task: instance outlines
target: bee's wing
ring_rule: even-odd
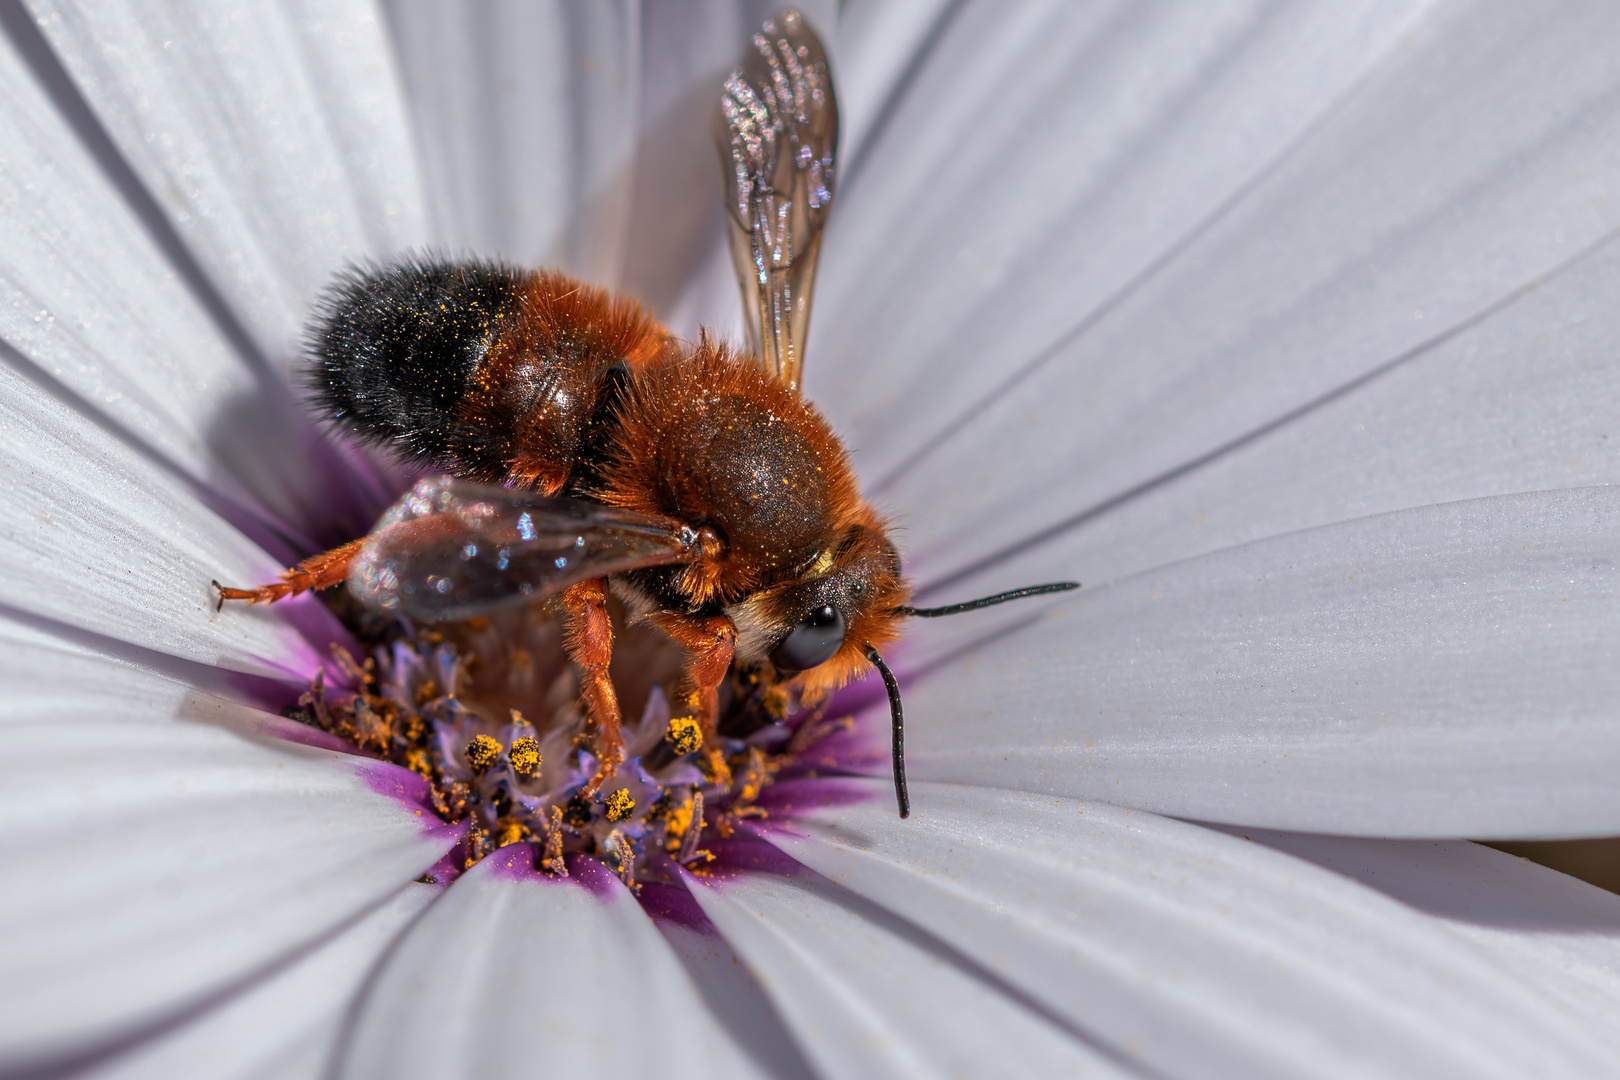
[[[651,517],[584,500],[551,498],[445,477],[423,480],[382,518],[351,566],[349,589],[369,606],[423,620],[466,618],[519,602],[540,600],[578,582],[645,566],[678,563],[691,557],[695,538],[691,530],[674,520]]]
[[[721,160],[730,244],[743,294],[743,306],[752,348],[774,372],[795,387],[799,384],[821,230],[833,197],[838,129],[837,105],[823,46],[801,14],[783,10],[766,21],[725,83],[714,132]]]

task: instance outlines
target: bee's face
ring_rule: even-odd
[[[899,556],[872,514],[869,523],[852,526],[833,544],[806,563],[792,580],[749,597],[726,611],[738,628],[738,657],[754,663],[768,660],[782,676],[798,677],[800,685],[811,692],[835,688],[863,669],[865,648],[885,645],[896,637],[899,618],[892,610],[905,602],[908,591],[901,577]]]

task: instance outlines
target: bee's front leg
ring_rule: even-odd
[[[606,607],[607,587],[605,579],[595,579],[570,586],[561,593],[561,602],[568,616],[564,646],[569,658],[583,669],[582,692],[589,715],[596,728],[595,751],[600,767],[583,789],[585,797],[593,796],[622,763],[624,749],[619,708],[608,670],[612,654],[612,626]]]
[[[283,573],[281,581],[251,589],[242,589],[223,586],[217,581],[211,583],[218,592],[219,602],[216,609],[227,600],[244,600],[250,603],[269,603],[310,590],[330,587],[341,583],[347,578],[350,565],[368,539],[363,537],[305,560]]]
[[[728,673],[733,659],[737,631],[730,619],[724,616],[701,618],[671,615],[661,618],[655,615],[652,621],[681,645],[687,652],[685,670],[688,684],[691,688],[689,704],[704,736],[703,754],[708,773],[717,784],[729,784],[730,773],[720,749],[718,734],[718,689]]]

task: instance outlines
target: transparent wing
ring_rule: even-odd
[[[381,519],[352,565],[348,581],[352,593],[372,607],[426,621],[472,617],[514,603],[544,599],[577,582],[641,567],[687,561],[694,549],[695,535],[684,525],[583,500],[549,498],[445,476],[422,480]]]
[[[740,284],[751,347],[772,370],[795,387],[799,385],[821,230],[834,195],[838,128],[837,106],[823,46],[800,13],[782,10],[766,21],[725,83],[714,132],[722,166],[730,243]]]

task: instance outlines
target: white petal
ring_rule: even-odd
[[[75,392],[83,408],[100,413],[194,480],[211,480],[211,420],[233,399],[252,392],[254,379],[152,245],[122,197],[111,186],[36,83],[8,38],[0,39],[0,144],[9,150],[0,172],[0,198],[7,210],[0,218],[0,336],[39,372]]]
[[[100,1080],[171,1080],[176,1077],[208,1077],[212,1080],[282,1080],[323,1077],[345,1028],[349,1007],[383,952],[439,892],[431,886],[411,884],[379,907],[287,967],[177,1027],[119,1053],[82,1074]]]
[[[458,879],[412,930],[381,971],[360,1012],[343,1063],[346,1077],[531,1076],[538,1067],[555,1075],[631,1075],[656,1061],[662,1076],[755,1076],[755,1071],[713,1020],[678,960],[626,889],[594,861],[572,861],[573,878],[557,881],[533,871],[534,846],[520,845],[487,858]]]
[[[930,44],[945,31],[959,7],[944,0],[920,0],[904,4],[852,4],[840,10],[835,37],[829,45],[835,50],[834,78],[840,113],[839,151],[841,177],[847,179],[859,166],[857,161],[872,149],[868,144],[884,130],[882,126],[927,59]]]
[[[1404,511],[1289,535],[1180,563],[1052,603],[919,625],[914,632],[941,667],[906,688],[910,758],[915,775],[1099,798],[1179,816],[1323,832],[1416,836],[1611,835],[1620,831],[1620,798],[1607,765],[1620,755],[1620,672],[1612,646],[1620,632],[1620,578],[1606,551],[1620,522],[1620,488],[1589,488],[1479,500]],[[962,658],[941,655],[968,634],[1000,636]]]
[[[942,422],[923,398],[905,407],[950,436],[888,489],[909,519],[913,556],[930,576],[957,569],[1083,513],[1108,515],[1112,503],[1288,416],[1471,320],[1587,249],[1620,224],[1620,203],[1608,198],[1600,178],[1620,167],[1620,150],[1591,123],[1593,109],[1613,109],[1620,65],[1598,42],[1617,28],[1614,8],[1572,5],[1556,13],[1485,7],[1477,15],[1437,18],[1390,58],[1265,181],[1086,331],[1004,395],[978,404],[971,422]],[[993,329],[987,314],[977,335],[956,324],[951,347],[913,378],[955,388],[968,351],[1023,362],[1037,350],[980,340]],[[1454,433],[1432,419],[1472,403],[1431,397],[1425,442],[1445,445]],[[930,437],[906,433],[878,455],[886,473]],[[1266,464],[1301,487],[1314,481],[1295,460],[1277,454]],[[1507,388],[1480,381],[1471,396],[1494,397],[1497,416]],[[1564,418],[1584,426],[1604,415],[1582,410]],[[1262,472],[1237,481],[1264,490],[1273,482]],[[1488,493],[1524,490],[1504,475]],[[1066,244],[1086,249],[1083,233],[1066,234]],[[1319,419],[1308,412],[1294,422],[1311,428]],[[1318,500],[1344,494],[1324,486]]]
[[[946,28],[854,176],[847,177],[828,228],[807,369],[808,386],[859,452],[863,474],[877,480],[1036,355],[1166,256],[1295,147],[1321,118],[1400,48],[1422,41],[1407,37],[1418,6],[1404,3],[1276,8],[1238,1],[1177,7],[1051,4],[966,6]],[[1131,356],[1133,369],[1154,358]]]
[[[1134,1075],[999,988],[995,976],[966,964],[886,911],[861,903],[823,877],[772,870],[687,880],[701,906],[769,992],[780,1016],[798,1035],[802,1050],[824,1076],[851,1077],[1022,1075],[1041,1076],[1113,1076]]]
[[[710,922],[689,891],[678,885],[647,884],[642,886],[641,902],[707,1002],[716,1018],[768,1076],[781,1080],[810,1080],[815,1074],[748,964]]]
[[[0,603],[34,616],[161,653],[241,671],[302,681],[323,659],[308,642],[341,639],[344,633],[324,609],[310,602],[289,605],[284,613],[236,609],[215,614],[209,581],[216,576],[232,584],[273,580],[280,567],[199,502],[191,489],[19,377],[0,366],[0,443],[7,460],[0,477],[0,554]],[[302,623],[308,641],[291,623]]]
[[[399,50],[401,69],[423,149],[438,243],[530,264],[556,264],[602,284],[615,283],[623,255],[641,78],[639,21],[628,4],[520,3],[479,10],[439,4],[399,2],[390,6],[389,18]]]
[[[316,294],[346,260],[387,253],[426,240],[424,206],[413,145],[388,40],[373,5],[365,0],[222,10],[210,3],[97,5],[92,9],[67,0],[43,0],[35,6],[41,27],[109,135],[272,362],[279,366],[293,356]]]
[[[531,264],[555,264],[596,283],[619,287],[650,306],[677,332],[694,338],[701,324],[731,331],[737,315],[736,285],[723,241],[717,167],[710,129],[721,81],[757,28],[761,12],[724,0],[668,5],[535,3],[498,5],[476,11],[414,0],[397,0],[388,6],[429,174],[439,243]],[[837,25],[832,5],[817,3],[806,12],[827,36]]]
[[[1325,867],[1427,913],[1566,1014],[1578,1019],[1587,1032],[1606,1041],[1611,1054],[1620,1055],[1620,897],[1529,861],[1465,841],[1389,841],[1256,830],[1247,838]]]
[[[89,717],[115,721],[169,723],[180,712],[182,704],[198,690],[184,676],[202,675],[211,670],[201,665],[178,665],[179,671],[160,672],[144,668],[37,627],[0,617],[0,684],[6,691],[0,698],[0,724],[58,722],[71,723]],[[155,654],[145,654],[142,659],[155,659]]]
[[[989,969],[1113,1051],[1158,1074],[1256,1076],[1597,1075],[1609,1052],[1583,1028],[1428,918],[1365,888],[1260,846],[1184,823],[1108,806],[991,790],[917,784],[913,818],[898,820],[882,783],[870,783],[871,801],[797,815],[793,826],[808,836],[770,835],[784,850],[861,896],[911,921]]]
[[[1620,409],[1620,374],[1611,344],[1620,333],[1620,314],[1609,301],[1620,281],[1620,250],[1611,244],[1481,322],[1301,417],[1135,497],[1016,555],[997,560],[990,572],[951,586],[950,592],[993,590],[1004,583],[1038,581],[1067,571],[1098,584],[1213,550],[1375,512],[1498,494],[1620,482],[1620,444],[1609,423]]]
[[[458,833],[390,793],[409,790],[404,770],[338,753],[243,735],[263,724],[264,714],[195,692],[171,725],[96,718],[121,706],[115,698],[93,715],[35,723],[10,723],[0,730],[0,843],[9,872],[0,883],[0,920],[21,931],[0,938],[1,1058],[8,1069],[94,1053],[209,997],[340,926],[418,875],[449,848]]]

